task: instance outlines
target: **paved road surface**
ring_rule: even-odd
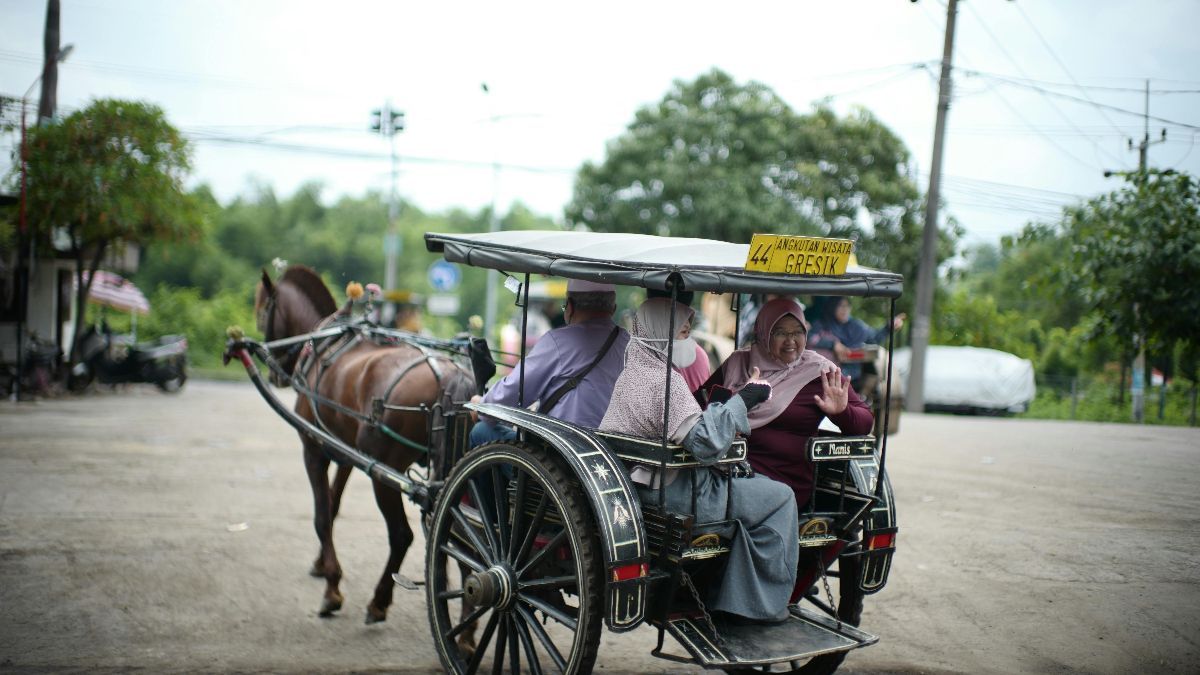
[[[193,671],[437,671],[422,594],[399,591],[388,622],[365,627],[362,614],[385,558],[384,529],[363,476],[353,477],[336,531],[348,605],[337,619],[316,617],[322,584],[305,573],[317,546],[311,529],[309,496],[295,434],[268,410],[248,383],[191,382],[180,396],[163,395],[149,388],[37,403],[0,403],[0,671],[126,669]],[[883,637],[879,644],[850,655],[845,673],[1194,672],[1200,647],[1200,430],[912,415],[905,415],[889,459],[902,528],[890,585],[867,602],[863,626]],[[648,656],[655,633],[642,629],[626,636],[604,635],[597,672],[699,672]],[[423,576],[420,540],[402,567],[412,579]]]

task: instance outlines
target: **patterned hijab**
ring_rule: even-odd
[[[807,349],[793,362],[785,364],[772,356],[769,350],[770,334],[780,319],[789,315],[798,320],[807,333],[810,327],[804,316],[803,306],[792,298],[778,298],[768,302],[760,309],[755,322],[755,340],[750,347],[735,351],[723,365],[723,385],[735,392],[748,382],[752,371],[756,366],[760,371],[760,378],[772,384],[772,397],[756,406],[748,412],[751,430],[769,424],[787,408],[801,389],[826,371],[838,368],[834,363],[813,351]]]
[[[666,298],[653,298],[644,302],[635,313],[629,344],[626,349],[624,370],[617,379],[609,406],[599,427],[600,431],[611,431],[643,438],[660,439],[663,427],[666,375],[670,377],[670,405],[668,425],[668,440],[680,444],[702,413],[683,377],[673,368],[668,367],[666,356],[667,346],[674,337],[670,330],[672,301]],[[676,332],[693,317],[694,311],[685,305],[674,303],[674,327]]]

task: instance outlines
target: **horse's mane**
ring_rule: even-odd
[[[337,304],[324,282],[315,271],[305,265],[290,265],[276,284],[289,283],[297,287],[313,304],[321,316],[327,316],[337,311]]]

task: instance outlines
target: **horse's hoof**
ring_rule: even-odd
[[[473,659],[476,650],[476,646],[472,640],[470,644],[459,641],[457,644],[458,649],[463,659],[469,662]]]
[[[343,597],[339,594],[332,597],[328,596],[324,598],[318,615],[323,618],[327,618],[332,617],[335,612],[341,609],[343,602]]]
[[[377,608],[374,602],[373,602],[368,605],[365,621],[367,625],[386,621],[386,610],[381,610]]]

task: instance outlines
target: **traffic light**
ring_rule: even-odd
[[[393,111],[389,108],[376,109],[371,112],[371,130],[384,135],[389,136],[395,133],[403,131],[405,127],[405,113],[402,111]]]

